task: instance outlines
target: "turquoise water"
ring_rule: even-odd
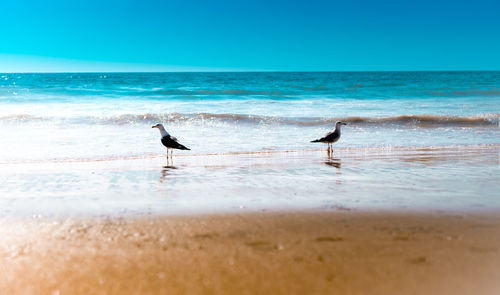
[[[168,131],[192,149],[194,153],[274,150],[315,148],[319,146],[308,142],[331,130],[336,119],[348,122],[338,146],[345,147],[432,146],[500,143],[500,72],[356,72],[352,73],[88,73],[34,74],[0,74],[0,132],[2,136],[0,162],[5,163],[13,162],[118,158],[163,153],[163,147],[158,144],[157,130],[149,128],[152,124],[163,123]]]
[[[91,215],[222,212],[294,209],[351,210],[370,208],[397,210],[499,210],[500,170],[500,72],[381,72],[377,73],[180,73],[0,74],[0,215]],[[168,131],[192,150],[174,152],[174,163],[166,164],[158,130],[150,127],[162,122]],[[334,146],[334,157],[328,157],[322,144],[309,142],[331,130],[336,120],[346,121],[341,138]]]

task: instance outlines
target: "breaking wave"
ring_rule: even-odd
[[[191,114],[171,113],[159,114],[147,113],[145,114],[126,114],[114,116],[97,117],[93,116],[83,117],[73,117],[69,118],[61,117],[44,117],[25,114],[11,115],[0,117],[0,123],[27,123],[37,121],[61,121],[84,124],[112,124],[119,125],[145,123],[202,123],[218,122],[232,124],[269,124],[303,126],[317,126],[333,124],[337,121],[342,121],[354,126],[394,126],[427,128],[450,127],[500,127],[500,113],[469,116],[414,115],[405,115],[381,117],[333,117],[329,118],[315,117],[285,117],[265,116],[241,114],[224,114],[202,113]]]

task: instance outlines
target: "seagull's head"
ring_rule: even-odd
[[[159,129],[164,128],[162,124],[157,124],[151,127],[154,128],[158,128]]]
[[[335,126],[338,127],[342,126],[343,125],[347,125],[347,123],[338,121],[339,122],[336,122]]]

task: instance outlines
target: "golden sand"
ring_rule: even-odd
[[[260,213],[202,216],[166,216],[106,219],[64,219],[3,220],[0,224],[0,294],[308,294],[500,294],[500,216],[492,214],[442,214],[365,213],[353,211],[309,212]]]

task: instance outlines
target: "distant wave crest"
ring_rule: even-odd
[[[124,114],[115,116],[101,117],[77,117],[73,118],[45,117],[36,116],[25,114],[11,115],[0,117],[0,122],[13,123],[21,123],[37,121],[50,121],[61,120],[70,121],[74,120],[75,123],[92,124],[113,124],[118,125],[142,123],[175,123],[192,122],[190,123],[218,122],[232,124],[270,124],[304,126],[317,126],[333,124],[337,121],[342,121],[354,126],[405,126],[426,128],[449,127],[500,127],[500,114],[486,114],[474,116],[455,116],[433,115],[405,115],[381,117],[334,117],[330,118],[310,117],[295,118],[238,114],[224,114],[202,113],[191,114],[169,113],[162,114],[146,113],[144,114]]]
[[[278,96],[288,94],[290,93],[279,91],[261,91],[257,90],[235,89],[229,89],[211,90],[207,89],[205,90],[201,89],[195,90],[189,90],[174,89],[170,90],[158,90],[149,94],[177,95],[259,95]]]
[[[429,115],[406,115],[382,117],[339,117],[327,118],[311,117],[297,118],[266,116],[239,114],[218,114],[208,113],[186,114],[175,113],[161,114],[149,114],[135,115],[127,114],[105,118],[94,118],[101,123],[112,124],[124,124],[145,122],[152,123],[162,122],[167,123],[192,122],[209,122],[213,121],[217,122],[247,124],[271,124],[305,126],[316,126],[332,124],[337,121],[341,121],[355,125],[403,125],[427,128],[448,126],[451,127],[492,127],[499,126],[500,114],[486,114],[478,116],[451,116]]]

